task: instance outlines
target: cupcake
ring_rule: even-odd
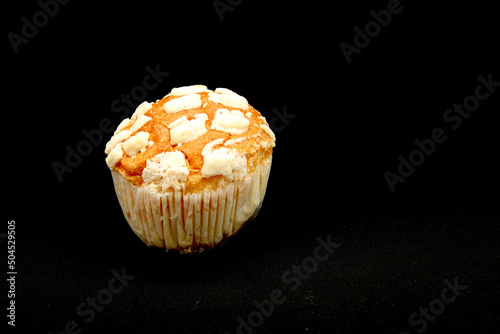
[[[139,105],[130,119],[124,119],[118,126],[105,148],[107,166],[110,168],[116,194],[125,218],[136,235],[148,245],[186,253],[196,252],[215,247],[234,234],[247,222],[257,215],[264,197],[271,168],[272,150],[275,145],[275,136],[265,118],[247,102],[245,98],[226,88],[218,88],[213,91],[202,85],[176,87],[165,97],[153,103],[145,102]]]

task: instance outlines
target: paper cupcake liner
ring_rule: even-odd
[[[191,252],[213,247],[237,232],[243,225],[257,214],[264,198],[271,167],[272,157],[260,162],[256,170],[248,175],[243,181],[231,183],[222,188],[212,191],[196,193],[185,193],[181,191],[174,191],[166,193],[151,192],[148,188],[135,186],[117,171],[112,169],[112,176],[116,194],[125,217],[131,228],[147,245],[184,252]]]

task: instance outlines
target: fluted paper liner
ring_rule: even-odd
[[[272,158],[270,157],[265,161],[261,161],[256,170],[248,174],[244,180],[232,183],[213,191],[194,193],[184,193],[184,191],[175,191],[164,193],[154,192],[145,187],[136,187],[117,171],[112,169],[112,176],[116,194],[125,217],[131,228],[147,245],[184,252],[191,252],[213,247],[237,232],[243,225],[257,214],[264,198],[271,167]]]

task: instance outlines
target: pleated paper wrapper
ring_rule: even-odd
[[[195,252],[214,247],[237,232],[245,223],[256,216],[264,198],[271,167],[272,158],[270,156],[267,160],[261,161],[257,168],[242,181],[230,183],[216,190],[196,193],[184,193],[184,191],[176,191],[161,193],[150,191],[147,187],[135,186],[116,170],[111,171],[115,189],[121,208],[127,221],[134,232],[146,245],[187,253]]]

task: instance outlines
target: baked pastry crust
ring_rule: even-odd
[[[229,177],[225,175],[217,175],[216,170],[213,176],[207,177],[202,172],[204,161],[203,149],[210,143],[213,150],[225,148],[246,159],[246,170],[245,175],[255,171],[259,163],[271,157],[273,148],[275,144],[275,137],[264,117],[242,97],[226,89],[207,90],[205,86],[188,86],[175,89],[170,94],[151,104],[144,103],[138,107],[132,118],[121,123],[106,148],[108,166],[112,170],[116,170],[135,186],[146,185],[142,174],[148,162],[160,153],[167,152],[182,152],[185,157],[186,166],[189,171],[186,180],[182,182],[183,193],[197,193],[203,191],[211,191],[235,181],[235,177]],[[187,138],[179,137],[182,142],[178,143],[172,131],[176,124],[193,121],[204,122],[205,129],[198,128],[198,133]],[[239,129],[224,128],[213,120],[217,117],[224,120],[220,124],[227,125],[221,114],[228,115],[232,112],[238,115]],[[143,147],[136,154],[133,148],[127,148],[127,139],[141,133],[142,141],[147,140],[147,146]],[[190,101],[195,100],[199,98],[193,95],[193,99],[185,98],[188,109],[177,110],[182,109],[183,101],[178,99],[194,94],[198,95],[202,105],[193,108]],[[233,97],[244,104],[228,102],[219,99],[220,95]],[[119,154],[114,162],[109,156],[111,151],[118,146]],[[135,130],[126,136],[122,136],[124,132]],[[176,105],[172,110],[164,105]],[[186,94],[182,94],[182,88],[186,88]],[[207,115],[201,118],[200,114]],[[195,92],[189,93],[190,89]],[[116,151],[112,153],[116,156]],[[217,140],[216,144],[212,143]]]

